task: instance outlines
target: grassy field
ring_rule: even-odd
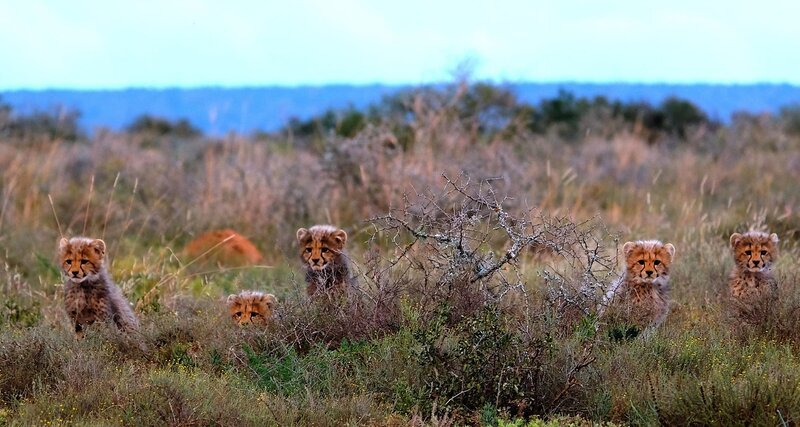
[[[598,114],[584,115],[572,137],[555,126],[541,133],[513,126],[493,133],[478,128],[474,118],[453,114],[451,104],[417,102],[403,137],[390,124],[372,123],[347,137],[330,134],[302,137],[289,133],[215,138],[147,132],[101,132],[74,141],[35,134],[4,136],[0,147],[0,425],[506,425],[621,424],[796,425],[800,420],[800,289],[800,246],[800,132],[776,116],[739,116],[723,127],[695,126],[683,135],[667,134],[657,138]],[[666,323],[649,339],[615,339],[614,328],[593,315],[595,297],[619,272],[617,253],[624,241],[656,237],[677,247],[671,279],[673,306]],[[111,274],[137,308],[143,327],[137,337],[126,337],[103,325],[90,328],[84,341],[75,342],[62,307],[61,280],[54,259],[59,234],[101,237],[108,243]],[[776,267],[782,301],[763,325],[744,325],[729,314],[723,299],[726,277],[733,264],[727,237],[753,227],[780,235],[781,256]],[[348,231],[349,254],[359,275],[360,289],[335,308],[307,301],[295,241],[296,228],[330,222]],[[252,239],[265,255],[265,266],[228,270],[187,260],[181,249],[194,235],[215,228],[232,228]],[[224,316],[224,296],[241,288],[273,292],[281,303],[274,323],[265,330],[238,329]],[[520,253],[505,264],[502,256],[517,245]],[[577,292],[588,285],[598,292],[587,295]]]

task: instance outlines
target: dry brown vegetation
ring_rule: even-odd
[[[391,123],[371,123],[351,137],[281,135],[250,137],[232,134],[224,138],[99,131],[90,139],[70,141],[33,134],[8,136],[0,140],[0,278],[0,423],[38,424],[219,425],[506,423],[513,419],[575,417],[586,420],[636,424],[794,424],[800,421],[800,364],[798,239],[800,235],[800,136],[777,117],[744,115],[719,128],[694,127],[685,135],[654,139],[595,113],[581,118],[579,137],[564,139],[558,130],[535,134],[523,127],[489,133],[445,104],[414,100],[410,143],[399,144]],[[62,234],[101,237],[108,243],[111,274],[135,304],[143,322],[140,335],[127,338],[101,325],[89,331],[84,342],[74,342],[63,313],[58,271],[53,262],[60,226]],[[626,340],[624,326],[599,323],[594,314],[595,294],[618,274],[616,255],[622,241],[652,237],[676,244],[671,277],[674,306],[665,324],[648,340]],[[730,315],[722,298],[732,261],[727,242],[731,233],[752,228],[768,230],[781,236],[781,257],[776,266],[783,300],[764,324],[746,327]],[[332,223],[348,231],[348,250],[361,284],[346,301],[313,305],[305,297],[293,230],[316,223]],[[253,241],[265,257],[261,266],[223,270],[199,265],[181,254],[185,244],[206,230],[232,228]],[[273,292],[281,303],[268,330],[239,330],[226,318],[223,296],[245,288]]]

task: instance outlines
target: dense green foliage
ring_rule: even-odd
[[[170,135],[187,138],[199,136],[202,132],[185,119],[180,119],[174,122],[163,118],[147,115],[143,115],[137,119],[127,127],[127,131],[131,133],[149,133],[158,136],[165,136]]]
[[[691,130],[703,127],[713,128],[719,126],[696,106],[687,100],[670,97],[656,106],[643,102],[610,101],[601,95],[592,99],[579,97],[562,90],[556,97],[542,100],[535,106],[518,100],[511,90],[483,83],[471,85],[437,86],[405,90],[386,98],[362,112],[351,107],[345,110],[329,110],[319,116],[304,120],[292,119],[283,131],[296,136],[312,136],[323,137],[331,133],[345,137],[352,137],[368,124],[388,126],[396,133],[420,119],[420,102],[440,111],[446,111],[462,122],[471,126],[475,132],[488,137],[518,132],[522,128],[535,133],[544,134],[552,130],[565,140],[574,140],[588,132],[591,118],[603,118],[617,123],[616,131],[625,130],[641,132],[651,143],[667,137],[684,139]],[[408,135],[404,135],[406,140],[402,145],[409,146]]]

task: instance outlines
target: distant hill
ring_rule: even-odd
[[[232,131],[247,133],[257,130],[273,131],[279,128],[293,117],[305,119],[331,108],[355,107],[362,108],[406,87],[377,85],[363,86],[331,85],[316,87],[274,87],[228,88],[94,90],[79,91],[75,90],[14,91],[0,92],[0,100],[13,106],[16,111],[25,112],[63,107],[76,109],[81,112],[81,125],[90,130],[103,126],[117,130],[125,127],[143,113],[172,119],[186,118],[205,132],[212,134],[223,134]],[[761,112],[775,112],[782,106],[800,103],[800,86],[784,85],[720,85],[592,84],[565,83],[551,84],[525,83],[503,86],[513,90],[523,102],[537,103],[540,99],[554,97],[561,88],[580,96],[594,97],[600,95],[624,101],[645,101],[656,104],[668,96],[675,96],[690,100],[707,112],[711,118],[727,122],[736,111]]]

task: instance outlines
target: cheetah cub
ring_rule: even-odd
[[[233,321],[239,326],[243,326],[251,324],[258,325],[266,325],[272,317],[274,307],[277,303],[277,298],[273,295],[255,291],[243,291],[238,294],[230,295],[227,299],[227,307]]]
[[[107,270],[105,261],[106,245],[103,240],[80,237],[75,237],[70,239],[62,238],[59,243],[58,252],[61,269],[65,277],[64,287],[65,305],[68,316],[74,325],[76,337],[82,339],[84,327],[98,321],[112,320],[119,329],[125,332],[138,330],[138,321],[129,303],[120,290],[113,282]]]
[[[307,294],[312,298],[321,294],[336,295],[345,293],[350,285],[354,284],[354,279],[350,273],[350,269],[345,250],[347,235],[345,231],[329,225],[315,225],[308,229],[302,228],[297,230],[296,236],[300,250],[300,256],[306,271]]]
[[[730,244],[734,257],[735,265],[730,275],[728,283],[729,296],[735,312],[741,317],[752,322],[757,322],[777,299],[777,283],[771,271],[778,256],[778,245],[779,239],[776,233],[769,234],[763,232],[751,231],[743,234],[735,233],[730,236]]]
[[[622,320],[644,332],[643,336],[647,336],[665,320],[669,311],[669,272],[675,253],[675,247],[669,243],[665,244],[657,240],[626,242],[623,247],[625,270],[622,276],[611,285],[599,309],[600,317],[608,316]]]

